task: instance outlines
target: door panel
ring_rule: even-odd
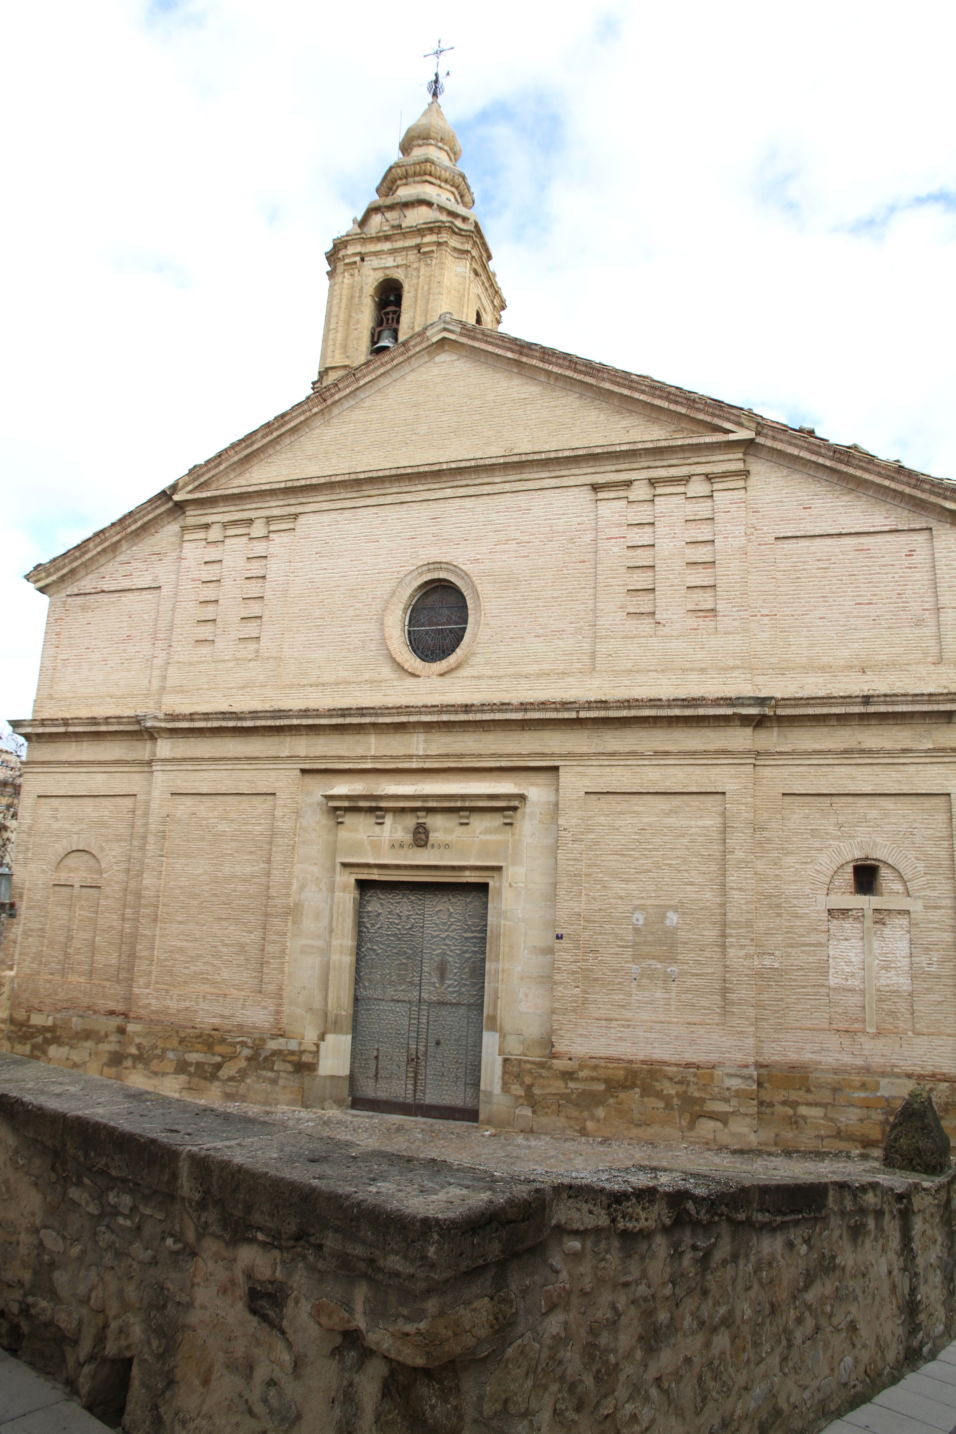
[[[417,1008],[408,1003],[364,999],[360,1002],[357,995],[353,1028],[351,1085],[354,1104],[356,1097],[380,1098],[404,1105],[414,1100],[414,1063],[408,1060],[410,1050],[414,1052],[417,1042]]]
[[[479,1098],[488,887],[469,883],[360,882],[351,1082],[352,1105],[357,1108],[398,1111],[477,1120]]]
[[[419,1103],[428,1107],[457,1107],[474,1110],[476,1119],[479,1099],[482,1021],[482,1009],[432,1003],[422,1009],[418,1094]]]

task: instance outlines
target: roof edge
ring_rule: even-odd
[[[170,489],[162,489],[107,526],[95,532],[55,557],[36,565],[23,576],[38,590],[45,593],[73,575],[79,567],[102,558],[107,558],[130,537],[152,523],[176,512],[182,512],[182,506],[172,495]]]
[[[456,318],[447,312],[385,353],[374,356],[321,388],[316,384],[310,394],[188,470],[179,479],[114,522],[54,558],[35,566],[26,576],[37,588],[58,580],[88,558],[99,555],[117,537],[131,533],[150,520],[157,505],[173,505],[265,443],[283,436],[301,423],[362,389],[428,348],[447,339],[555,373],[723,427],[729,435],[746,429],[756,434],[757,441],[819,465],[837,466],[868,478],[881,485],[901,488],[950,512],[956,509],[956,483],[871,454],[855,445],[841,445],[732,404],[643,375],[635,374]]]

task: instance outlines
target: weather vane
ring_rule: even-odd
[[[426,88],[433,101],[437,101],[445,88],[439,73],[440,60],[442,55],[451,51],[455,47],[443,47],[439,38],[435,51],[425,53],[424,58],[435,58],[435,72],[433,77],[428,83]],[[444,78],[447,78],[451,70],[446,70]]]

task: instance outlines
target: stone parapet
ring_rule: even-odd
[[[808,1176],[757,1156],[753,1177],[632,1168],[524,1177],[382,1152],[347,1140],[302,1136],[271,1123],[6,1056],[0,1058],[0,1343],[71,1385],[91,1409],[110,1409],[130,1434],[190,1429],[195,1434],[256,1434],[308,1425],[344,1434],[504,1434],[736,1430],[738,1434],[808,1434],[944,1344],[956,1321],[951,1177],[912,1179],[866,1170]]]

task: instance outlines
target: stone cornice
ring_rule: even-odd
[[[443,164],[431,157],[401,158],[391,164],[376,189],[377,195],[383,200],[392,197],[401,184],[423,180],[452,191],[458,198],[463,207],[470,210],[474,207],[474,195],[464,173],[455,166]]]
[[[549,699],[537,701],[465,702],[325,708],[241,710],[34,718],[12,722],[14,730],[30,741],[45,736],[138,733],[157,737],[197,731],[309,729],[379,725],[391,726],[558,721],[741,721],[749,725],[768,719],[779,721],[805,718],[936,717],[951,721],[956,710],[956,691],[924,694],[859,694],[796,697],[750,696],[702,696],[681,698]]]
[[[247,506],[252,497],[271,504],[315,498],[345,498],[371,492],[383,495],[393,489],[408,497],[412,486],[427,490],[479,485],[511,478],[518,480],[558,478],[571,474],[587,475],[609,471],[621,475],[613,480],[629,485],[635,477],[645,477],[645,468],[660,464],[687,469],[679,481],[686,481],[687,473],[720,474],[721,465],[729,461],[741,465],[745,446],[753,441],[753,432],[623,443],[468,459],[359,471],[347,474],[304,478],[225,489],[203,489],[179,494],[179,501],[190,510]]]
[[[456,811],[461,825],[468,825],[473,811],[499,812],[505,824],[511,825],[516,814],[526,802],[526,795],[513,789],[499,790],[489,788],[464,791],[447,791],[433,786],[422,792],[420,783],[416,788],[407,787],[401,788],[390,787],[377,791],[360,790],[338,787],[323,793],[323,798],[335,815],[338,824],[343,824],[348,813],[373,813],[377,822],[382,822],[387,812],[417,812],[419,820],[425,821],[429,814],[439,811]]]
[[[360,255],[367,255],[375,241],[381,240],[382,253],[387,248],[392,255],[398,255],[402,248],[415,249],[431,240],[458,245],[461,251],[476,243],[485,262],[490,264],[491,252],[478,220],[472,213],[429,198],[429,219],[403,223],[400,218],[392,221],[392,226],[377,233],[349,232],[336,238],[325,256],[329,264],[360,263]],[[376,202],[363,217],[362,224],[373,209],[387,215],[401,213],[417,204],[424,205],[425,200],[395,198]],[[504,308],[505,302],[493,273],[489,268],[489,275]]]

